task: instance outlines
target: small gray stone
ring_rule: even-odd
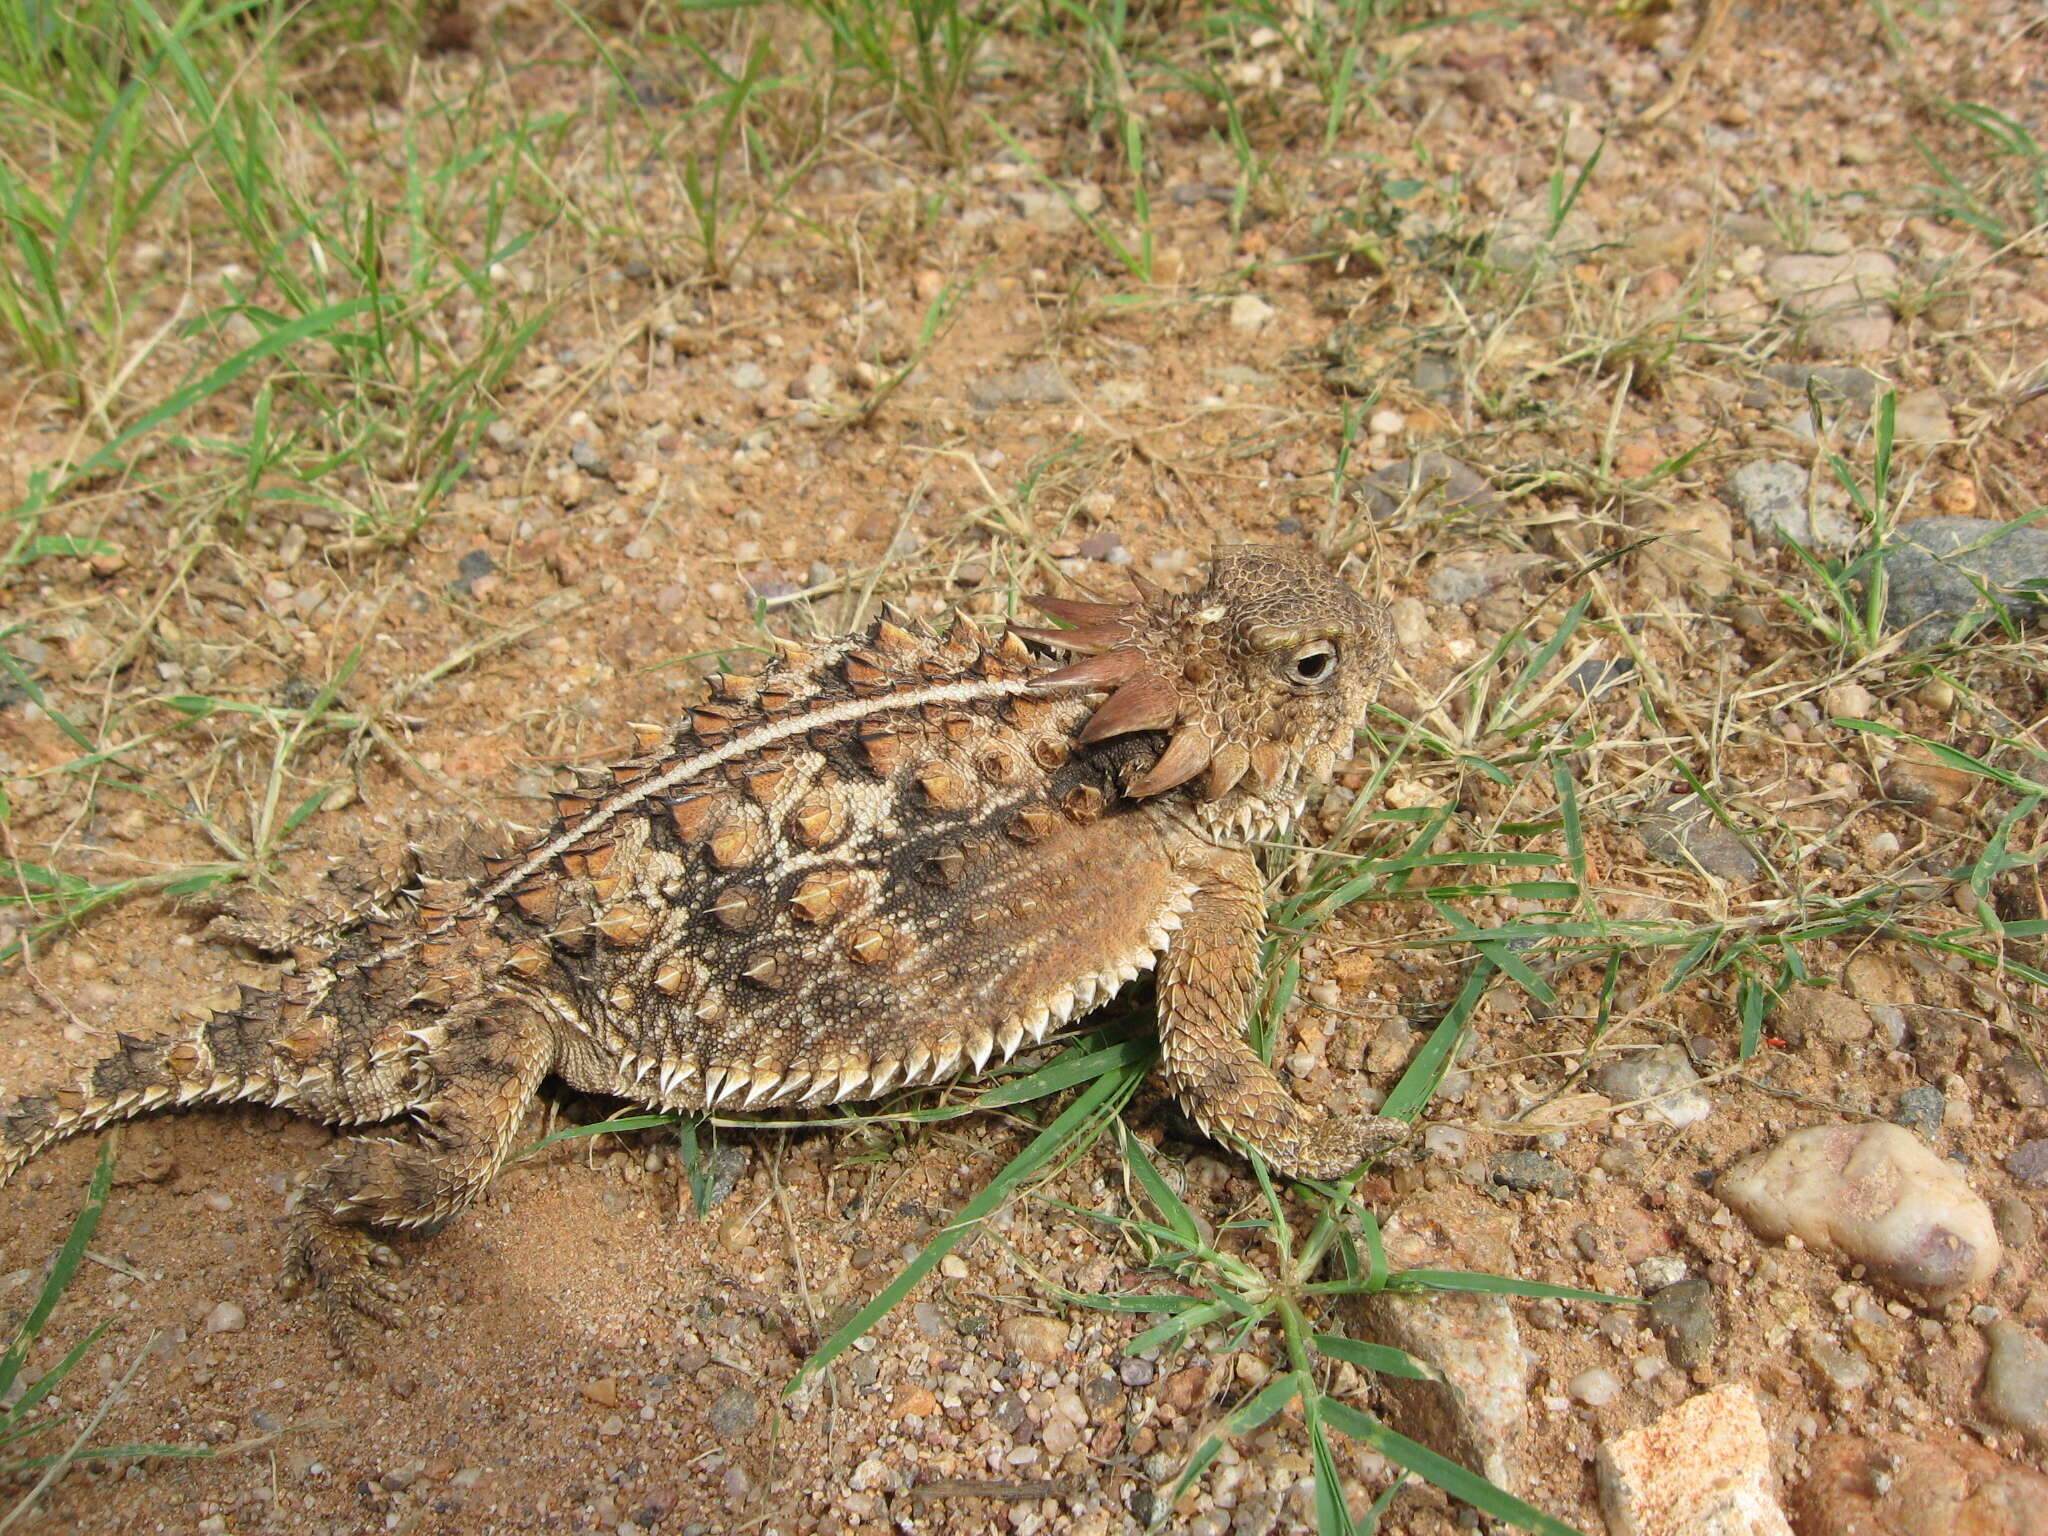
[[[241,1331],[246,1325],[246,1313],[243,1307],[232,1301],[223,1301],[216,1304],[207,1314],[203,1325],[205,1333],[214,1334]]]
[[[1831,402],[1846,404],[1867,411],[1874,405],[1881,382],[1877,375],[1862,367],[1800,364],[1773,364],[1760,369],[1765,377],[1803,394],[1811,387],[1814,395],[1825,405]]]
[[[2037,1138],[2021,1144],[2005,1160],[2006,1171],[2017,1181],[2030,1188],[2048,1188],[2048,1138]]]
[[[1921,1084],[1907,1089],[1900,1094],[1891,1118],[1893,1122],[1915,1132],[1931,1143],[1939,1138],[1945,1120],[1946,1100],[1941,1090],[1930,1085]]]
[[[2028,1202],[2016,1196],[2006,1195],[1992,1201],[1994,1223],[2002,1242],[2009,1251],[2024,1253],[2030,1251],[2039,1234],[2038,1219]]]
[[[1449,456],[1432,451],[1390,465],[1374,473],[1358,488],[1358,494],[1374,519],[1384,520],[1406,505],[1416,518],[1437,518],[1454,511],[1484,513],[1498,510],[1499,504],[1488,483],[1475,469]]]
[[[1684,869],[1696,866],[1718,879],[1741,886],[1757,879],[1762,866],[1742,838],[1720,822],[1709,806],[1682,798],[1667,801],[1644,815],[1638,828],[1648,852],[1662,861]]]
[[[977,411],[991,411],[1006,405],[1056,405],[1070,402],[1076,397],[1072,387],[1053,363],[1038,359],[1009,372],[988,375],[970,382],[967,392],[969,402]]]
[[[1583,697],[1592,698],[1629,679],[1636,672],[1636,665],[1632,658],[1619,657],[1611,659],[1593,658],[1579,664],[1566,678],[1566,683]]]
[[[2026,1109],[2048,1107],[2048,1077],[2026,1052],[2016,1050],[2007,1054],[2001,1065],[2000,1075],[2007,1100],[2016,1108]]]
[[[1717,1341],[1712,1288],[1704,1278],[1694,1277],[1663,1286],[1651,1296],[1649,1310],[1651,1327],[1666,1343],[1666,1351],[1675,1366],[1689,1370],[1708,1362]]]
[[[1966,616],[1991,613],[1987,597],[2003,606],[2016,622],[2029,623],[2048,613],[2048,529],[2031,526],[2018,527],[1988,519],[1959,517],[1920,519],[1902,525],[1886,555],[1886,622],[1893,630],[1934,619],[1937,631]]]
[[[457,578],[451,585],[461,596],[473,596],[474,584],[497,570],[494,559],[487,550],[477,549],[465,553],[458,561]]]
[[[1989,1349],[1982,1386],[1983,1404],[1992,1417],[2021,1432],[2037,1446],[2048,1444],[2048,1346],[2019,1324],[1999,1319],[1984,1329]]]
[[[1578,1191],[1577,1175],[1548,1154],[1530,1149],[1520,1149],[1496,1155],[1490,1171],[1490,1182],[1521,1192],[1546,1192],[1559,1199],[1568,1199]]]
[[[1119,1368],[1119,1379],[1128,1387],[1137,1388],[1149,1385],[1155,1378],[1157,1368],[1150,1362],[1136,1357],[1124,1360]]]
[[[700,1214],[708,1213],[731,1195],[751,1162],[751,1154],[745,1146],[721,1145],[710,1153],[704,1171],[704,1187]]]
[[[736,365],[730,370],[728,377],[734,388],[743,392],[752,393],[765,387],[768,382],[766,371],[758,364],[753,362],[743,362]]]
[[[1736,507],[1757,533],[1771,540],[1790,539],[1810,548],[1814,541],[1807,501],[1809,477],[1805,468],[1782,460],[1754,460],[1737,468],[1728,478],[1727,490]]]
[[[1454,354],[1440,351],[1424,351],[1416,357],[1410,371],[1410,383],[1419,393],[1440,399],[1450,399],[1457,395],[1462,385]]]
[[[1832,1392],[1838,1396],[1862,1391],[1870,1387],[1875,1375],[1871,1363],[1862,1355],[1850,1351],[1825,1334],[1807,1333],[1800,1337],[1800,1349],[1808,1361],[1825,1379]]]
[[[1647,1112],[1667,1125],[1680,1128],[1696,1123],[1711,1114],[1712,1105],[1682,1047],[1667,1044],[1645,1052],[1630,1052],[1603,1063],[1595,1077],[1595,1086],[1609,1097],[1626,1102],[1650,1101],[1645,1105]]]
[[[1078,552],[1082,559],[1122,565],[1131,563],[1131,556],[1124,546],[1120,534],[1112,529],[1098,529],[1080,542]]]
[[[706,1414],[707,1423],[720,1437],[731,1438],[746,1434],[760,1419],[761,1406],[758,1394],[747,1385],[734,1385],[724,1390],[712,1403]]]

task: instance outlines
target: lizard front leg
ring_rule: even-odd
[[[1329,1115],[1294,1098],[1252,1048],[1244,1030],[1257,992],[1259,950],[1265,927],[1264,882],[1253,856],[1243,851],[1205,848],[1186,862],[1190,875],[1200,881],[1190,909],[1159,965],[1157,990],[1162,1061],[1167,1081],[1184,1108],[1206,1131],[1227,1137],[1260,1152],[1275,1168],[1299,1178],[1338,1178],[1408,1137],[1410,1127],[1401,1120],[1380,1116],[1354,1118]]]
[[[444,1023],[427,1033],[418,1067],[418,1094],[411,1111],[419,1126],[416,1138],[367,1137],[351,1141],[309,1180],[292,1219],[280,1288],[287,1296],[318,1294],[335,1344],[350,1365],[361,1368],[361,1320],[366,1317],[393,1327],[402,1322],[396,1288],[382,1271],[396,1264],[396,1256],[367,1230],[434,1231],[474,1201],[501,1166],[556,1055],[553,1035],[540,1015],[522,1004],[495,999],[474,1009],[452,1009]]]

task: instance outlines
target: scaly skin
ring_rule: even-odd
[[[132,1037],[55,1085],[0,1104],[0,1182],[54,1140],[164,1107],[245,1102],[278,1105],[333,1125],[370,1127],[311,1176],[292,1218],[283,1286],[320,1297],[342,1353],[360,1362],[362,1321],[398,1322],[391,1253],[374,1234],[435,1229],[469,1205],[498,1172],[545,1077],[670,1110],[834,1102],[959,1075],[1031,1044],[1156,964],[1163,1072],[1196,1122],[1301,1177],[1338,1177],[1406,1133],[1400,1122],[1332,1118],[1292,1097],[1244,1039],[1264,922],[1264,885],[1248,843],[1281,830],[1349,748],[1388,654],[1385,616],[1303,553],[1220,549],[1206,588],[1178,597],[1145,586],[1130,604],[1037,600],[1069,629],[1020,629],[992,644],[964,617],[941,639],[882,622],[866,635],[785,654],[759,677],[722,677],[683,721],[642,731],[642,751],[586,789],[556,797],[557,821],[529,846],[498,858],[457,849],[411,885],[365,881],[358,914],[331,922],[302,902],[279,924],[234,915],[226,935],[298,953],[298,970],[183,1031]],[[1064,667],[1031,652],[1025,640],[1078,654]]]

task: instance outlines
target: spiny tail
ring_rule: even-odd
[[[242,986],[236,1004],[216,1011],[185,1032],[149,1037],[118,1033],[118,1049],[78,1069],[70,1080],[0,1104],[0,1185],[46,1147],[64,1138],[167,1108],[252,1101],[287,1106],[321,1119],[346,1118],[334,1113],[334,1034],[329,1020],[313,1018],[272,991]]]

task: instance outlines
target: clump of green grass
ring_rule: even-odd
[[[506,279],[552,199],[541,173],[550,123],[508,110],[482,77],[466,97],[408,100],[392,147],[368,158],[293,90],[279,65],[291,39],[292,15],[246,0],[163,13],[147,0],[92,0],[78,7],[32,7],[0,27],[0,99],[15,109],[0,122],[0,275],[0,338],[80,415],[79,451],[41,472],[12,518],[25,529],[66,510],[67,497],[110,476],[138,476],[185,505],[212,503],[233,528],[272,507],[317,502],[343,515],[353,537],[403,541],[445,493],[491,411],[490,398],[547,310]],[[253,432],[206,436],[186,425],[221,409],[251,420]],[[188,268],[223,247],[237,256],[213,273]],[[43,83],[57,60],[75,68],[59,89]],[[166,480],[153,456],[169,447],[178,467]]]
[[[805,0],[806,9],[824,25],[831,39],[834,68],[864,79],[897,110],[927,147],[949,161],[962,161],[973,142],[964,130],[970,119],[964,108],[982,50],[994,27],[999,7],[954,0]]]
[[[1988,156],[1985,170],[1975,175],[1960,171],[1930,145],[1916,136],[1914,145],[1939,184],[1921,189],[1932,211],[1976,230],[1994,248],[2003,250],[2048,231],[2048,149],[2021,120],[1986,104],[1938,99],[1932,104],[1951,122],[1970,131],[1970,143]]]

